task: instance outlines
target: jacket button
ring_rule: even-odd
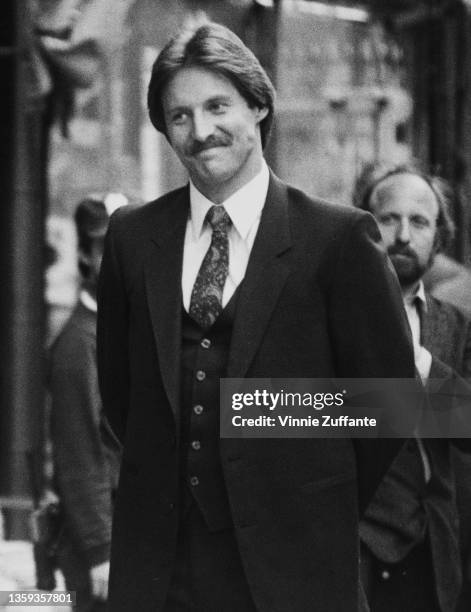
[[[205,338],[201,340],[201,343],[200,343],[203,348],[208,349],[211,345],[211,341],[207,338]]]
[[[200,450],[201,446],[201,445],[200,441],[196,440],[195,440],[191,442],[191,446],[193,450]]]
[[[193,408],[193,410],[196,415],[200,415],[203,411],[203,406],[199,405],[195,405]]]
[[[193,476],[190,478],[190,482],[191,486],[195,487],[199,485],[199,478],[197,476]]]
[[[203,381],[206,377],[206,373],[202,370],[198,370],[196,373],[196,378],[199,382]]]
[[[164,511],[163,514],[168,515],[172,513],[175,508],[175,504],[173,502],[169,502]]]
[[[390,572],[386,570],[383,570],[381,574],[381,578],[386,581],[390,579]]]

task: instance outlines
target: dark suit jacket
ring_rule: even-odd
[[[430,499],[427,505],[429,520],[433,523],[431,544],[436,576],[438,576],[439,590],[443,610],[455,610],[458,592],[449,592],[453,572],[457,583],[461,578],[461,567],[460,552],[465,564],[470,555],[471,512],[468,503],[471,499],[471,439],[454,440],[455,443],[446,445],[439,440],[426,441],[429,453],[436,458],[437,469],[443,470],[443,475],[449,477],[449,510]],[[469,384],[471,377],[471,321],[454,306],[427,294],[427,313],[423,316],[422,339],[423,345],[431,352],[433,357],[430,378],[455,380],[461,377]],[[448,547],[447,554],[443,554],[442,549],[438,541],[439,537],[448,538],[452,545]],[[449,577],[448,583],[440,578],[444,575]],[[450,601],[450,608],[446,607],[445,601]],[[464,576],[465,582],[469,582],[469,577]],[[471,601],[468,593],[468,606]]]
[[[433,355],[430,378],[441,378],[461,376],[466,379],[471,378],[471,320],[465,316],[454,306],[427,294],[427,312],[423,315],[422,330],[422,343]]]
[[[462,460],[467,460],[455,447],[469,452],[471,448],[471,439],[424,438],[423,443],[431,465],[431,478],[427,484],[423,481],[416,492],[414,499],[400,500],[395,476],[391,480],[387,474],[366,513],[365,521],[369,521],[370,528],[363,533],[370,548],[384,561],[396,557],[395,542],[402,542],[405,547],[409,528],[414,533],[413,521],[421,517],[421,525],[425,526],[434,568],[435,583],[427,586],[431,589],[435,588],[441,611],[454,612],[461,584],[461,569],[459,539],[459,520],[456,502],[455,477],[452,460],[453,453],[458,453]],[[430,383],[441,381],[439,385],[445,384],[441,394],[431,397],[429,409],[442,410],[448,406],[446,389],[453,389],[448,385],[471,373],[471,326],[469,321],[454,307],[427,294],[427,309],[421,315],[421,343],[432,353],[432,363],[429,378]],[[388,543],[384,551],[384,533],[379,540],[373,528],[375,524],[395,526]],[[409,451],[406,446],[397,458],[393,468],[395,472],[410,468],[407,458]],[[406,526],[403,518],[404,506],[407,506],[410,519]],[[393,512],[400,517],[399,522],[390,520]],[[466,485],[469,489],[470,479],[468,475]]]
[[[177,461],[180,411],[179,384],[181,338],[181,277],[184,233],[190,206],[187,186],[134,211],[121,210],[113,216],[105,247],[99,292],[98,341],[100,382],[105,411],[115,432],[124,443],[124,457],[114,519],[110,588],[111,612],[139,609],[143,612],[161,610],[174,559],[177,524]],[[315,201],[272,176],[259,228],[238,299],[227,373],[228,377],[414,377],[413,356],[399,289],[379,242],[379,232],[372,217],[360,211]],[[320,612],[351,612],[356,609],[358,588],[358,500],[363,508],[401,443],[397,440],[370,441],[285,439],[243,440],[220,439],[220,455],[241,557],[257,608],[264,612],[304,611],[314,606]]]
[[[424,346],[429,349],[433,356],[430,378],[443,378],[448,377],[454,379],[459,376],[471,383],[471,320],[461,313],[457,308],[427,294],[428,312],[424,319],[422,338]],[[464,587],[459,604],[459,610],[469,610],[471,605],[471,469],[470,440],[462,440],[459,449],[455,443],[451,449],[452,464],[455,472],[451,479],[457,507],[453,512],[454,533],[459,533],[459,546],[464,564]],[[441,566],[451,564],[458,576],[460,572],[459,559],[456,555],[451,559],[440,559],[436,556],[439,571]],[[459,522],[459,532],[457,528]]]
[[[111,503],[112,491],[116,489],[119,469],[119,448],[116,441],[110,440],[108,447],[103,444],[100,433],[101,398],[99,394],[96,363],[96,315],[79,302],[51,349],[49,380],[52,404],[51,409],[51,436],[53,447],[55,484],[64,510],[67,534],[76,552],[86,566],[90,567],[108,560],[111,537]]]

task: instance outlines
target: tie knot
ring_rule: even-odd
[[[213,205],[207,212],[206,218],[213,230],[221,230],[225,231],[230,226],[231,220],[223,205]]]

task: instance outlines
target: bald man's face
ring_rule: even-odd
[[[439,206],[435,194],[424,179],[414,174],[405,173],[390,176],[380,182],[372,192],[370,202],[370,209],[377,221],[389,256],[395,269],[402,287],[409,288],[416,284],[431,265],[437,249],[437,222],[439,211]]]

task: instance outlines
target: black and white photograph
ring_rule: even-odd
[[[2,200],[0,216],[0,611],[89,612],[471,612],[471,4],[470,0],[4,0],[0,30],[0,56],[4,85],[0,99]]]

